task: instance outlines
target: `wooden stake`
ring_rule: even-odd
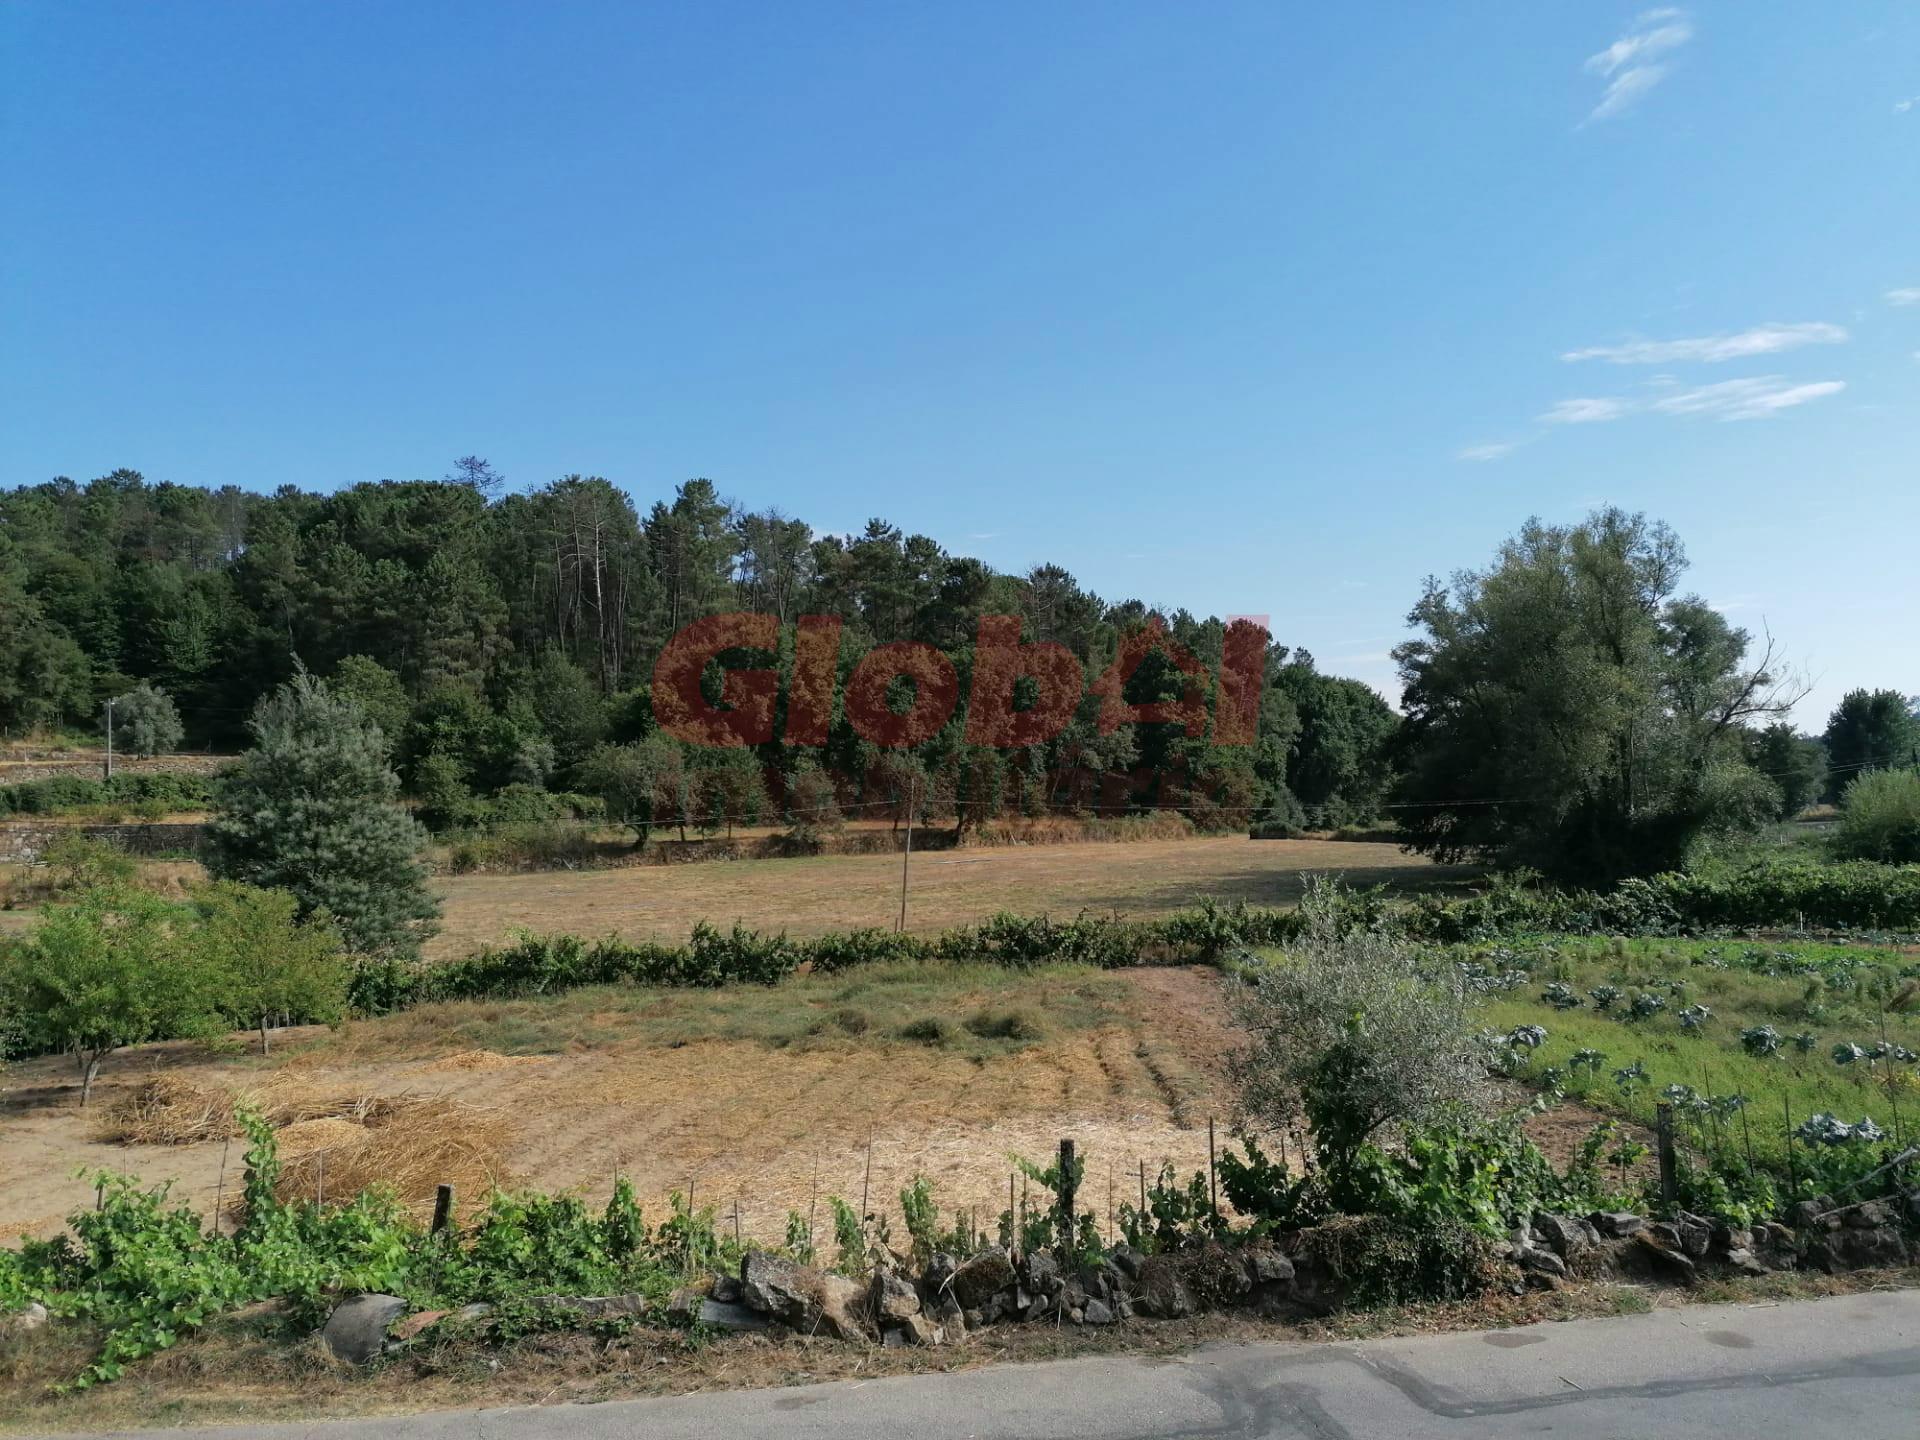
[[[1670,1103],[1663,1101],[1656,1103],[1656,1135],[1662,1205],[1670,1212],[1677,1203],[1677,1180],[1673,1128],[1673,1111]]]
[[[863,1220],[870,1218],[871,1213],[869,1207],[872,1160],[872,1139],[870,1134],[867,1142],[865,1171],[863,1182],[861,1213]]]
[[[1217,1232],[1220,1219],[1217,1200],[1215,1142],[1215,1119],[1210,1116],[1208,1127],[1209,1159],[1208,1184],[1212,1225]]]
[[[224,1209],[224,1180],[231,1140],[229,1135],[223,1141],[216,1197],[216,1203],[213,1220],[213,1227],[216,1234],[221,1233],[222,1216]]]
[[[441,1183],[436,1188],[436,1195],[431,1226],[431,1234],[438,1235],[444,1233],[447,1229],[451,1220],[454,1196],[454,1189],[451,1184]]]

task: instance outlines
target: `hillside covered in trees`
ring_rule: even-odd
[[[509,495],[483,460],[466,459],[448,480],[358,484],[331,494],[156,484],[127,469],[84,483],[61,479],[0,494],[0,732],[95,727],[103,699],[146,681],[175,699],[191,746],[237,748],[258,698],[303,668],[356,698],[386,731],[403,778],[434,818],[457,823],[470,798],[512,791],[635,787],[641,818],[696,811],[734,821],[799,789],[819,795],[816,770],[835,775],[836,802],[877,808],[910,790],[952,815],[1177,806],[1205,819],[1222,806],[1238,821],[1275,810],[1337,824],[1374,815],[1389,781],[1384,751],[1398,721],[1365,684],[1319,673],[1307,652],[1269,646],[1254,744],[1221,745],[1173,724],[1129,724],[1103,734],[1096,696],[1052,739],[1009,750],[965,743],[965,694],[980,616],[1019,615],[1025,640],[1063,644],[1082,665],[1089,685],[1112,664],[1125,638],[1155,623],[1206,666],[1209,709],[1227,629],[1221,620],[1094,596],[1056,565],[1012,576],[876,519],[858,536],[825,535],[778,511],[747,512],[727,503],[708,480],[692,480],[642,512],[613,482],[579,475]],[[761,746],[759,780],[742,770],[745,756],[677,746],[657,731],[649,688],[667,639],[699,618],[738,610],[772,615],[782,624],[779,654],[723,656],[725,663],[791,666],[791,622],[811,614],[840,620],[839,693],[860,657],[879,645],[918,640],[950,656],[961,678],[961,705],[949,723],[907,752],[883,752],[857,735],[837,705],[825,747]],[[1173,699],[1187,682],[1161,646],[1126,681],[1127,702]]]

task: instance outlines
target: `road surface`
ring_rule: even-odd
[[[935,1375],[577,1406],[463,1412],[368,1420],[187,1431],[196,1440],[658,1440],[961,1440],[1203,1440],[1208,1437],[1313,1437],[1317,1440],[1490,1440],[1549,1434],[1559,1440],[1765,1440],[1885,1440],[1920,1435],[1920,1292],[1887,1292],[1775,1305],[1698,1307],[1509,1330],[1338,1344],[1284,1344],[1204,1348],[1177,1360],[1105,1357]]]

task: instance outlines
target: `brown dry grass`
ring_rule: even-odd
[[[439,1184],[452,1184],[459,1212],[466,1215],[483,1206],[492,1189],[509,1187],[514,1179],[503,1158],[513,1133],[505,1113],[440,1097],[408,1100],[374,1123],[364,1125],[334,1117],[298,1122],[279,1133],[294,1143],[281,1151],[284,1167],[275,1189],[282,1200],[346,1198],[377,1187],[386,1189],[419,1215],[431,1211]]]
[[[476,1169],[458,1152],[409,1161],[420,1179],[407,1198],[424,1204],[434,1184],[450,1180],[462,1205],[478,1202],[500,1170],[543,1188],[604,1196],[616,1172],[632,1180],[645,1207],[658,1216],[669,1192],[688,1188],[730,1220],[737,1199],[746,1233],[778,1239],[790,1209],[805,1213],[833,1192],[857,1203],[865,1186],[883,1211],[917,1172],[932,1177],[942,1209],[970,1208],[987,1224],[1005,1207],[1010,1153],[1042,1158],[1070,1133],[1090,1158],[1089,1200],[1106,1216],[1109,1178],[1121,1200],[1138,1165],[1172,1161],[1188,1172],[1205,1163],[1207,1115],[1228,1113],[1218,1064],[1229,1044],[1212,972],[1168,969],[1115,975],[1073,970],[1020,974],[965,967],[880,967],[875,973],[706,992],[613,988],[525,1002],[442,1004],[344,1028],[287,1034],[271,1061],[174,1044],[114,1058],[101,1078],[97,1105],[147,1095],[127,1110],[154,1117],[170,1094],[184,1113],[139,1133],[205,1135],[184,1144],[108,1144],[75,1101],[70,1066],[51,1058],[23,1062],[0,1101],[10,1180],[0,1188],[0,1233],[49,1233],[92,1193],[75,1169],[104,1167],[173,1182],[175,1197],[211,1209],[227,1152],[226,1195],[233,1196],[240,1158],[218,1126],[195,1117],[226,1112],[207,1092],[248,1094],[284,1126],[320,1118],[372,1119],[374,1103],[403,1112],[412,1099],[438,1099],[486,1114],[499,1135],[498,1156]],[[1039,1022],[1037,1039],[976,1036],[961,1024],[940,1044],[901,1038],[915,1017],[1021,1010]],[[401,1160],[363,1152],[379,1163],[349,1172],[332,1151],[325,1160],[327,1194],[340,1194],[363,1173],[393,1181]],[[319,1163],[289,1167],[289,1184],[311,1196],[319,1182]],[[368,1127],[369,1140],[397,1129],[398,1117]]]
[[[1409,890],[1459,885],[1473,870],[1433,865],[1390,844],[1325,840],[1252,841],[1239,837],[1208,837],[1120,844],[1097,842],[941,851],[913,857],[909,871],[908,928],[924,934],[983,920],[998,911],[1068,915],[1085,912],[1160,915],[1196,903],[1201,896],[1260,905],[1295,904],[1311,875],[1339,874],[1355,885],[1386,884]],[[437,957],[459,956],[525,928],[680,942],[700,920],[807,936],[865,926],[892,928],[899,914],[902,861],[899,854],[740,861],[588,871],[450,877],[437,883],[445,902],[444,926],[428,952]]]

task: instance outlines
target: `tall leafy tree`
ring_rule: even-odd
[[[1836,801],[1858,775],[1878,769],[1920,766],[1920,721],[1916,720],[1906,698],[1898,691],[1857,689],[1847,693],[1831,715],[1825,734],[1828,767],[1827,798]]]
[[[303,672],[262,701],[249,725],[255,744],[222,779],[210,825],[215,875],[294,894],[303,917],[325,912],[351,951],[373,955],[415,955],[438,914],[438,903],[428,890],[422,858],[426,833],[398,802],[399,779],[389,764],[384,737],[358,706]]]
[[[1423,634],[1398,649],[1406,715],[1402,827],[1413,847],[1443,858],[1485,857],[1591,883],[1678,866],[1697,837],[1713,829],[1754,825],[1776,805],[1776,791],[1747,762],[1740,733],[1747,723],[1780,717],[1796,697],[1782,692],[1771,651],[1749,660],[1749,638],[1697,599],[1677,593],[1687,560],[1677,535],[1644,517],[1607,508],[1576,526],[1550,526],[1534,520],[1502,546],[1488,570],[1458,574],[1449,586],[1432,580],[1409,619]]]
[[[116,745],[128,754],[150,757],[176,750],[182,742],[184,731],[177,708],[165,691],[143,681],[131,691],[113,701],[112,725]]]

